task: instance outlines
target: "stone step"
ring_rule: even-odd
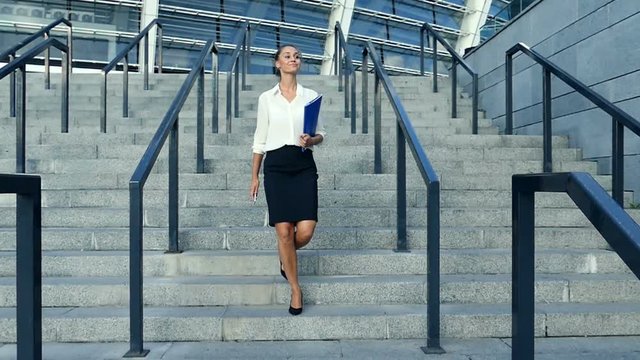
[[[118,207],[125,208],[129,205],[130,195],[127,189],[105,189],[81,190],[43,190],[41,203],[43,207]],[[318,192],[319,207],[390,207],[396,204],[396,190],[381,190],[377,189],[359,190],[338,190],[321,188]],[[457,190],[441,190],[440,199],[441,207],[468,208],[478,207],[491,208],[507,208],[511,206],[512,191],[480,190]],[[191,190],[179,190],[179,206],[183,208],[214,207],[244,207],[249,199],[247,190]],[[574,208],[575,204],[565,193],[541,193],[536,196],[536,208]],[[145,205],[152,207],[161,207],[168,205],[168,194],[166,190],[146,190],[144,194]],[[408,207],[427,207],[428,199],[424,190],[408,190],[406,194],[406,202]],[[0,207],[16,206],[15,194],[0,194]],[[625,194],[625,203],[628,207],[633,202],[633,194],[629,192]],[[266,200],[263,196],[256,201],[255,206],[266,206]]]
[[[172,307],[151,307],[145,309],[145,341],[221,341],[278,340],[320,340],[341,338],[364,339],[424,338],[427,330],[426,305],[358,305],[307,305],[301,317],[291,317],[286,310],[286,305],[269,306]],[[534,334],[539,337],[545,336],[636,335],[640,333],[640,304],[556,304],[538,305],[536,309]],[[48,308],[43,310],[43,342],[128,342],[129,308],[99,308]],[[511,337],[511,311],[509,305],[478,305],[473,307],[449,304],[441,306],[441,337]],[[2,328],[0,342],[15,342],[15,309],[5,308],[0,311]]]
[[[181,227],[225,227],[260,226],[266,224],[267,211],[265,206],[253,205],[248,199],[245,206],[223,208],[215,207],[179,208],[179,223]],[[128,226],[129,211],[128,207],[118,208],[107,208],[85,207],[61,208],[50,207],[42,209],[42,225],[48,227],[103,227],[107,228]],[[321,207],[318,211],[319,223],[323,226],[337,227],[360,226],[368,227],[375,226],[394,226],[396,221],[396,207],[336,207]],[[440,208],[441,226],[463,226],[500,227],[511,226],[511,209],[499,208]],[[559,208],[540,208],[537,212],[535,222],[536,226],[558,227],[577,227],[592,226],[579,209]],[[159,207],[146,207],[144,211],[144,225],[151,227],[167,227],[167,211]],[[408,207],[406,216],[408,226],[427,226],[427,209]],[[0,209],[0,226],[8,227],[15,226],[15,208],[5,207]],[[627,209],[628,213],[637,221],[640,217],[640,209]]]
[[[145,251],[143,268],[145,275],[151,277],[194,276],[278,276],[277,250],[229,250],[225,251],[205,250],[195,250],[178,254],[165,254],[159,251]],[[399,253],[387,250],[358,249],[354,250],[299,250],[298,255],[298,273],[303,276],[314,275],[328,276],[333,275],[426,275],[426,255],[422,252]],[[43,253],[42,274],[47,277],[114,277],[128,276],[129,251],[53,251]],[[540,249],[536,251],[535,264],[537,274],[587,274],[632,273],[614,251],[593,249]],[[441,274],[509,274],[511,270],[511,249],[447,249],[441,251]],[[0,276],[15,276],[15,252],[0,252]]]
[[[287,282],[279,276],[179,276],[175,277],[151,277],[144,280],[144,306],[208,306],[246,305],[256,306],[289,304],[290,290]],[[427,279],[425,275],[364,275],[360,276],[301,276],[300,281],[306,305],[377,305],[426,304]],[[590,274],[564,275],[538,275],[536,282],[536,303],[636,303],[640,294],[640,282],[631,274]],[[128,305],[129,290],[127,277],[44,277],[42,287],[43,307],[124,307]],[[495,275],[445,275],[441,277],[441,300],[443,304],[509,304],[511,300],[511,276],[507,274]],[[16,307],[15,278],[0,278],[0,307]]]
[[[214,228],[208,227],[190,228],[180,227],[179,232],[179,247],[183,250],[275,250],[276,238],[273,228],[262,226],[258,227],[244,227]],[[128,227],[116,228],[93,228],[89,227],[75,228],[57,228],[43,227],[42,244],[43,250],[129,250],[129,231]],[[363,249],[395,249],[397,245],[397,234],[395,228],[369,227],[331,227],[321,226],[316,229],[313,239],[305,249],[331,250],[342,249],[352,250]],[[512,236],[512,227],[449,227],[443,226],[440,230],[441,249],[480,249],[507,248],[511,246]],[[580,227],[548,228],[538,227],[535,231],[535,243],[537,249],[609,249],[607,244],[595,229]],[[144,228],[144,249],[149,250],[168,250],[168,228]],[[427,232],[426,227],[407,227],[407,244],[409,249],[420,252],[426,250]],[[8,228],[0,228],[0,251],[10,251],[15,250],[16,235],[14,227]]]

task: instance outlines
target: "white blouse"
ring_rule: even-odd
[[[296,97],[289,103],[281,93],[279,83],[271,89],[264,92],[258,97],[257,122],[252,150],[253,148],[253,153],[262,154],[268,151],[274,150],[286,145],[292,145],[299,146],[299,137],[303,134],[304,116],[304,106],[319,95],[317,92],[311,89],[305,88],[299,83],[297,84]],[[320,117],[315,134],[325,137],[326,133]],[[311,145],[309,149],[314,148]]]

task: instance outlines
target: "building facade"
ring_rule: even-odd
[[[501,22],[508,12],[502,11],[509,1],[502,0],[280,0],[99,0],[0,0],[0,48],[8,48],[42,25],[64,15],[73,21],[75,37],[75,62],[80,66],[99,68],[115,55],[122,47],[152,19],[157,17],[164,22],[164,66],[179,69],[188,68],[204,42],[212,38],[216,40],[222,53],[220,66],[223,71],[229,66],[229,55],[234,49],[240,27],[245,20],[251,23],[252,61],[250,72],[255,73],[268,73],[273,71],[271,57],[278,44],[293,43],[301,49],[305,58],[304,73],[329,73],[333,51],[333,27],[336,21],[341,21],[352,54],[357,63],[364,43],[369,39],[377,46],[385,64],[392,71],[403,73],[416,73],[419,68],[420,26],[427,21],[453,45],[468,47],[478,44],[481,25],[488,19],[492,23]],[[438,58],[445,63],[448,61],[448,54],[439,51]],[[134,53],[129,62],[138,62]],[[425,66],[429,70],[431,62],[427,60]],[[447,71],[443,65],[440,71]]]

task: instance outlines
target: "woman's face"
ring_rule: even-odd
[[[276,66],[280,71],[281,73],[296,74],[300,68],[301,63],[301,59],[299,51],[295,47],[289,46],[285,46],[281,51],[279,56],[276,62]]]

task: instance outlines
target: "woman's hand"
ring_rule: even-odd
[[[252,178],[250,188],[250,201],[254,202],[257,200],[259,185],[259,179],[257,178]]]
[[[304,148],[315,145],[315,143],[314,138],[307,134],[303,134],[300,137],[299,145]]]

